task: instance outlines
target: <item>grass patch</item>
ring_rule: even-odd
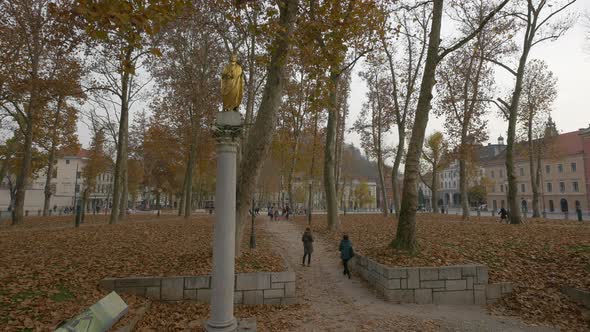
[[[66,287],[64,285],[60,284],[58,287],[59,292],[51,295],[50,299],[56,302],[64,302],[74,298],[74,294]]]
[[[11,297],[11,301],[14,302],[21,302],[24,300],[44,296],[43,292],[35,290],[25,290],[27,291],[20,292]]]
[[[569,249],[577,253],[586,252],[590,252],[590,246],[586,245],[578,245],[576,246],[569,247],[571,248]]]

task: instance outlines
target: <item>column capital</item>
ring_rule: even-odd
[[[237,140],[240,136],[243,128],[243,120],[241,114],[238,112],[230,111],[225,112],[218,112],[216,118],[216,122],[213,128],[213,133],[216,140],[218,144],[237,144]]]

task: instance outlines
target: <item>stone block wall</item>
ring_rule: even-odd
[[[488,267],[480,264],[438,267],[387,267],[357,253],[351,263],[352,270],[364,279],[389,301],[397,303],[438,304],[484,304],[494,302],[503,295],[512,291],[511,283],[488,284]]]
[[[197,276],[153,277],[106,278],[100,281],[100,287],[105,290],[137,295],[164,301],[170,301],[191,300],[204,303],[209,303],[211,296],[211,275]],[[283,272],[266,272],[244,273],[237,274],[235,278],[235,284],[234,303],[238,304],[253,305],[262,304],[285,305],[295,303],[295,284],[296,276],[294,271],[285,271]]]

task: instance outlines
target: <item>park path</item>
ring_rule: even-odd
[[[477,306],[403,305],[392,304],[381,299],[355,275],[350,280],[342,275],[342,270],[337,249],[315,236],[314,249],[310,267],[301,265],[303,250],[301,240],[302,228],[291,221],[272,222],[265,219],[263,227],[272,235],[274,243],[281,251],[297,276],[297,296],[299,303],[304,305],[304,316],[300,319],[294,317],[299,331],[554,331],[547,328],[527,326],[512,318],[489,315],[484,308]]]

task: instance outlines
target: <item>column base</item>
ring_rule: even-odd
[[[242,318],[238,320],[234,318],[233,322],[228,325],[224,324],[211,323],[210,321],[206,321],[204,325],[205,331],[210,332],[256,332],[257,330],[256,322],[256,318],[252,317],[250,318]]]

